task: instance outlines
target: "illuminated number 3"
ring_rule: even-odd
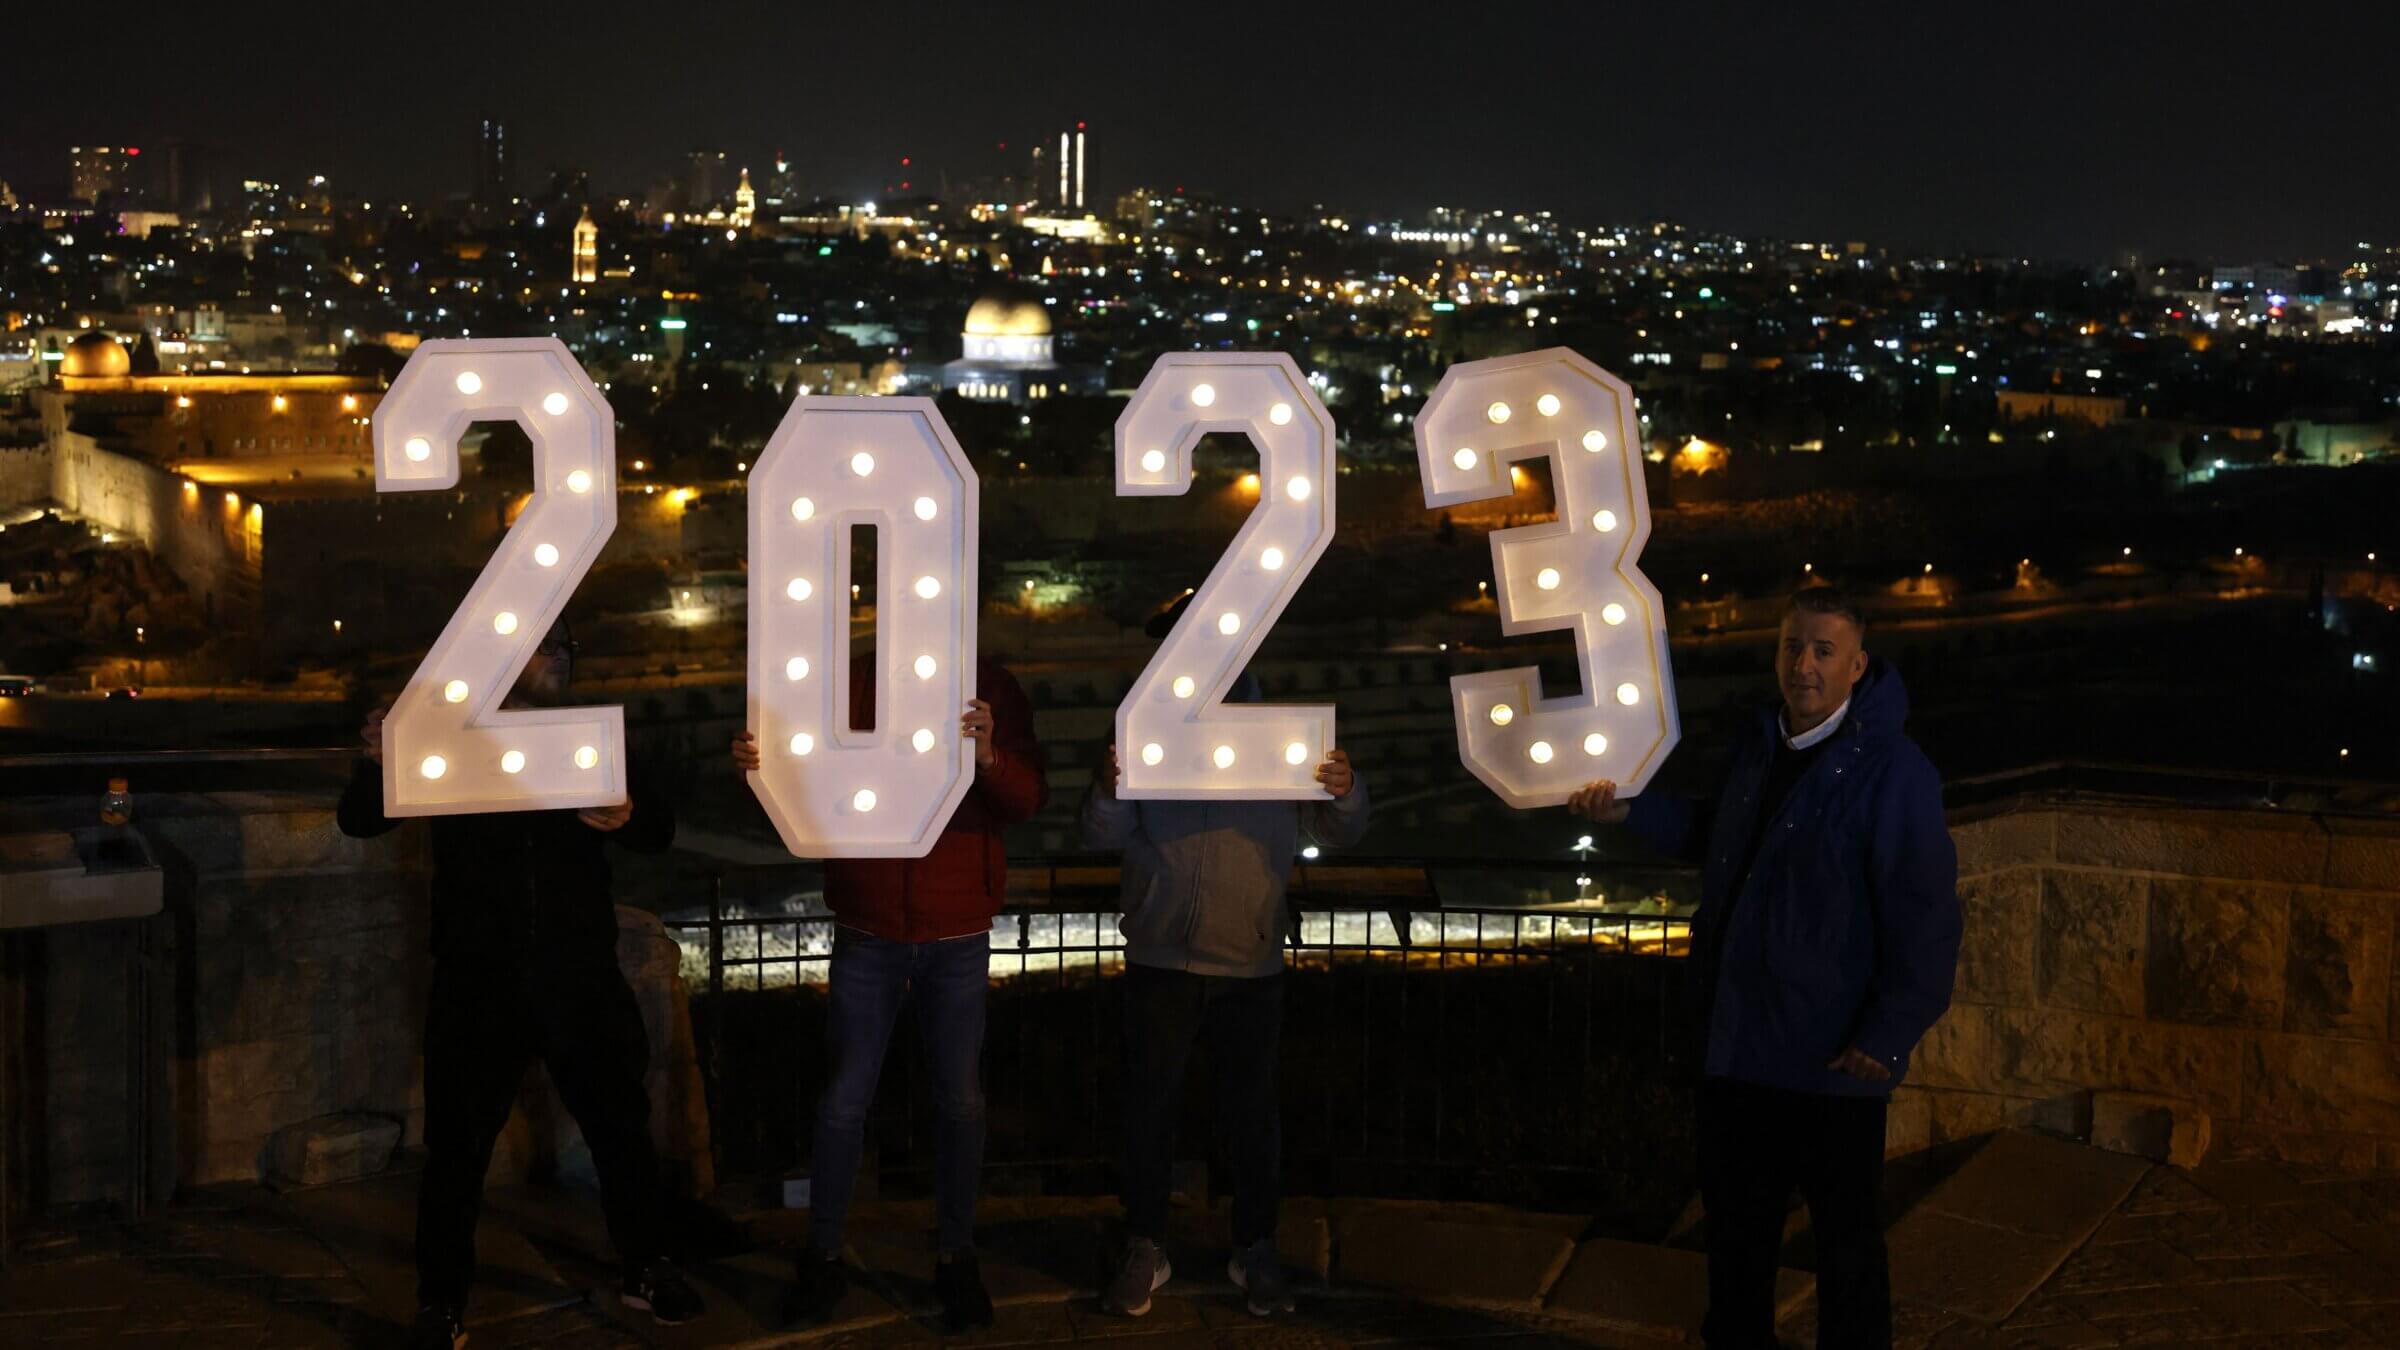
[[[532,654],[616,526],[614,419],[606,401],[557,339],[424,341],[372,416],[378,491],[448,490],[460,479],[459,436],[478,420],[514,420],[533,444],[532,496],[393,706],[383,726],[385,810],[394,817],[620,804],[626,797],[625,745],[620,707],[501,708]]]
[[[1328,706],[1220,704],[1329,542],[1334,529],[1335,446],[1331,419],[1288,355],[1257,353],[1194,353],[1161,356],[1130,401],[1115,427],[1115,458],[1118,495],[1180,495],[1190,488],[1192,450],[1208,432],[1244,433],[1260,449],[1259,502],[1118,709],[1119,795],[1131,799],[1297,799],[1329,796],[1315,780],[1315,769],[1333,746],[1334,710]]]
[[[1558,518],[1552,523],[1496,531],[1491,540],[1502,628],[1509,635],[1566,628],[1575,634],[1582,689],[1577,695],[1542,698],[1538,668],[1522,667],[1454,676],[1451,682],[1461,756],[1465,766],[1512,807],[1557,805],[1585,782],[1608,777],[1630,796],[1646,785],[1679,736],[1661,601],[1636,564],[1650,527],[1632,393],[1625,383],[1564,348],[1454,365],[1445,374],[1414,423],[1427,508],[1511,495],[1510,465],[1518,460],[1550,458]]]
[[[930,399],[804,396],[797,399],[765,447],[749,477],[749,728],[759,741],[763,763],[750,782],[791,852],[811,857],[917,857],[929,851],[973,781],[974,757],[959,725],[973,690],[977,608],[978,479]],[[873,726],[852,728],[852,529],[875,528]]]

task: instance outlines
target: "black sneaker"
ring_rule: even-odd
[[[971,1250],[942,1255],[936,1267],[935,1288],[941,1305],[944,1330],[952,1335],[994,1324],[993,1305],[980,1275],[978,1260]]]
[[[698,1319],[703,1313],[705,1305],[701,1297],[664,1258],[652,1259],[636,1273],[628,1275],[622,1289],[621,1300],[625,1306],[647,1312],[661,1325],[682,1325]]]
[[[1171,1266],[1166,1255],[1155,1241],[1136,1238],[1129,1241],[1122,1265],[1101,1296],[1103,1309],[1128,1317],[1141,1317],[1151,1309],[1153,1294],[1171,1279]]]
[[[461,1309],[442,1305],[428,1304],[420,1307],[408,1343],[411,1350],[460,1350],[467,1342]]]
[[[828,1321],[847,1291],[847,1276],[838,1255],[812,1249],[801,1254],[795,1261],[795,1280],[785,1297],[783,1311],[786,1326],[815,1325]]]
[[[1255,1316],[1268,1317],[1294,1311],[1295,1302],[1289,1280],[1281,1264],[1273,1237],[1261,1239],[1235,1253],[1229,1264],[1228,1273],[1233,1283],[1245,1293],[1248,1310]]]

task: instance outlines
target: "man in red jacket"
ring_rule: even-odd
[[[984,1102],[980,1082],[991,921],[1004,900],[1006,868],[1001,830],[1032,818],[1046,802],[1047,788],[1029,702],[1014,678],[995,659],[978,658],[974,698],[962,720],[962,732],[975,743],[976,781],[924,858],[827,860],[826,901],[837,922],[829,975],[828,1043],[832,1068],[817,1110],[812,1160],[810,1249],[802,1255],[788,1312],[794,1320],[821,1321],[829,1315],[847,1286],[839,1258],[875,1088],[903,996],[914,990],[939,1113],[936,1141],[937,1289],[946,1322],[954,1331],[991,1323],[993,1311],[973,1254],[973,1229],[984,1137]],[[851,682],[855,725],[873,725],[873,672],[860,663]],[[746,773],[760,766],[756,740],[745,730],[733,743],[733,763]]]

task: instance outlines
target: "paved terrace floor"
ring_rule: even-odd
[[[2336,1174],[2265,1163],[2211,1163],[2189,1172],[2026,1134],[2000,1134],[1900,1212],[1890,1229],[1902,1346],[1920,1347],[2180,1345],[2369,1347],[2400,1345],[2400,1174]],[[978,1346],[1112,1340],[1144,1349],[1353,1345],[1664,1346],[1695,1341],[1702,1259],[1693,1251],[1582,1238],[1582,1220],[1460,1205],[1294,1202],[1280,1237],[1289,1261],[1309,1272],[1299,1315],[1270,1324],[1249,1317],[1223,1273],[1221,1212],[1185,1210],[1169,1247],[1178,1274],[1144,1320],[1103,1315],[1093,1303],[1114,1206],[1091,1200],[998,1198],[985,1211],[986,1274],[1000,1307],[997,1328],[960,1341]],[[282,1193],[247,1186],[203,1189],[151,1219],[39,1230],[0,1277],[0,1344],[153,1347],[375,1346],[398,1343],[414,1306],[409,1244],[415,1175],[402,1169],[362,1182]],[[615,1303],[592,1199],[571,1189],[513,1189],[494,1192],[480,1239],[483,1274],[469,1317],[472,1346],[893,1346],[935,1344],[924,1206],[900,1202],[866,1207],[854,1227],[853,1254],[870,1269],[830,1325],[793,1332],[775,1322],[786,1264],[774,1247],[797,1236],[796,1215],[769,1212],[733,1226],[745,1251],[688,1264],[712,1306],[703,1322],[664,1330]],[[1787,1343],[1813,1343],[1813,1297],[1807,1275],[1791,1270],[1783,1287]],[[1796,1232],[1791,1250],[1804,1263],[1807,1235]]]

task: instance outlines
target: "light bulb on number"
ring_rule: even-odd
[[[931,575],[919,576],[914,585],[915,594],[924,599],[934,599],[940,594],[941,588],[939,581]]]
[[[1486,413],[1488,420],[1496,425],[1505,423],[1510,419],[1511,411],[1508,403],[1496,401],[1488,406]]]
[[[1274,424],[1279,426],[1288,424],[1292,418],[1292,409],[1288,403],[1277,402],[1269,409],[1269,420]]]
[[[1287,481],[1286,490],[1288,497],[1295,502],[1306,501],[1311,495],[1313,488],[1311,481],[1303,476],[1295,476]]]
[[[797,521],[807,521],[812,517],[815,511],[815,505],[812,499],[803,496],[795,499],[790,508],[793,518]]]
[[[1164,757],[1164,747],[1158,743],[1152,742],[1143,746],[1141,752],[1142,761],[1146,765],[1155,766],[1161,763]]]
[[[1219,632],[1223,635],[1231,636],[1239,631],[1241,625],[1239,615],[1230,611],[1220,615],[1217,625]]]
[[[925,753],[933,750],[937,739],[934,732],[927,728],[920,728],[911,736],[911,746],[919,753]]]
[[[1194,388],[1191,395],[1191,400],[1194,405],[1200,407],[1210,407],[1215,402],[1216,392],[1211,384],[1201,383]]]
[[[1623,683],[1618,686],[1616,692],[1617,699],[1620,704],[1628,707],[1636,705],[1639,701],[1640,695],[1639,689],[1633,683]]]
[[[536,546],[533,556],[539,566],[548,567],[555,566],[561,556],[555,545],[545,542]]]
[[[1606,449],[1608,442],[1606,435],[1601,431],[1595,429],[1586,432],[1582,438],[1582,445],[1586,451],[1596,453]]]
[[[785,666],[786,680],[797,681],[807,678],[810,668],[809,663],[805,657],[797,656],[788,659]]]
[[[1236,760],[1235,750],[1229,745],[1220,745],[1215,748],[1212,758],[1216,767],[1220,769],[1230,768]]]
[[[1514,713],[1513,709],[1510,705],[1503,703],[1492,705],[1488,713],[1489,720],[1496,726],[1507,726],[1513,721]]]
[[[929,654],[918,656],[913,664],[914,671],[920,680],[930,680],[935,674],[938,668],[935,658]]]
[[[1592,518],[1592,523],[1596,530],[1603,533],[1613,532],[1617,528],[1618,519],[1614,512],[1606,509],[1602,509],[1596,512]]]
[[[522,771],[526,762],[524,754],[520,751],[512,750],[503,754],[500,761],[502,772],[513,775]]]
[[[1141,458],[1141,466],[1146,472],[1157,473],[1165,470],[1166,458],[1163,452],[1157,449],[1153,449],[1144,453]]]
[[[562,415],[567,412],[569,405],[568,397],[563,392],[552,392],[544,398],[542,405],[544,411],[554,416]]]
[[[803,758],[812,752],[814,744],[813,736],[802,731],[791,736],[788,743],[790,754]]]
[[[588,493],[592,484],[591,476],[587,471],[579,469],[569,473],[566,479],[566,485],[573,492],[579,494]]]
[[[464,680],[451,680],[444,686],[443,695],[445,701],[456,704],[462,702],[468,697],[469,687]]]
[[[787,596],[794,601],[806,601],[813,593],[813,585],[805,578],[794,578],[787,585]]]
[[[1561,576],[1558,570],[1554,568],[1542,568],[1535,579],[1537,587],[1546,591],[1557,589],[1561,581]]]
[[[420,772],[423,777],[429,780],[439,779],[446,773],[447,767],[446,759],[439,755],[428,755],[421,761]]]
[[[1282,549],[1270,547],[1262,551],[1260,558],[1260,564],[1263,569],[1269,571],[1278,571],[1284,566],[1285,556]]]
[[[863,477],[871,474],[875,466],[875,461],[872,455],[864,451],[855,454],[850,461],[850,466],[854,474]]]
[[[493,625],[495,632],[503,636],[513,634],[518,628],[518,616],[512,612],[504,611],[494,616]]]
[[[919,496],[912,504],[913,513],[919,520],[930,521],[936,517],[938,510],[937,503],[929,496]]]
[[[1621,625],[1627,616],[1623,605],[1611,603],[1604,606],[1602,610],[1602,617],[1604,622],[1612,626]]]
[[[1557,415],[1561,407],[1560,401],[1556,395],[1545,393],[1536,400],[1537,411],[1544,417],[1552,417]]]
[[[1605,753],[1608,746],[1607,738],[1602,733],[1588,733],[1582,743],[1584,752],[1589,756],[1597,757]]]
[[[461,372],[455,379],[455,386],[460,393],[470,395],[478,394],[482,388],[482,381],[474,371]]]
[[[1454,464],[1459,470],[1469,470],[1475,467],[1477,460],[1477,452],[1471,448],[1461,446],[1452,456]]]
[[[1188,699],[1192,697],[1197,685],[1191,676],[1177,676],[1172,684],[1172,690],[1176,699]]]
[[[1547,764],[1552,760],[1554,751],[1549,742],[1537,740],[1529,745],[1527,752],[1529,758],[1536,764]]]
[[[599,762],[599,753],[596,747],[586,745],[578,748],[575,753],[573,759],[578,768],[589,770],[597,766]]]
[[[427,460],[431,456],[432,448],[429,440],[422,436],[407,438],[402,449],[409,460],[420,462]]]
[[[1308,746],[1302,742],[1295,741],[1287,745],[1284,756],[1288,765],[1297,766],[1304,764],[1309,757]]]
[[[877,795],[872,789],[862,788],[853,795],[852,802],[854,809],[862,813],[871,812],[877,804]]]

